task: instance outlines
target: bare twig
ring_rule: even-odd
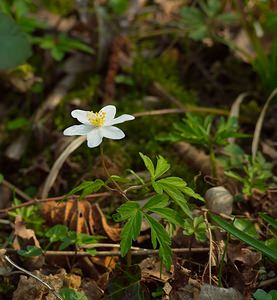
[[[212,235],[209,223],[208,224],[207,212],[204,213],[204,218],[208,233],[209,237],[209,258],[208,262],[209,274],[209,284],[211,285],[212,274],[211,270],[212,264],[212,258],[213,244]],[[206,269],[206,267],[203,274],[203,276],[204,276]]]
[[[90,252],[78,251],[49,251],[51,250],[43,252],[43,255],[48,256],[72,256],[81,257],[92,256],[93,255],[89,253]],[[141,256],[154,255],[159,253],[159,250],[137,248],[137,250],[130,250],[130,254],[133,256]],[[190,250],[193,253],[199,253],[208,252],[210,248],[192,248],[191,250],[188,248],[173,248],[172,251],[174,253],[189,253]],[[119,251],[97,251],[93,256],[94,256],[98,257],[109,256],[121,256],[121,252]],[[7,253],[12,254],[17,252],[16,250],[12,249],[6,249]]]
[[[56,291],[51,285],[45,282],[41,279],[27,270],[19,266],[11,260],[8,256],[4,255],[5,260],[12,265],[12,266],[26,274],[38,281],[47,288],[48,288],[51,293],[53,293],[53,294],[57,299],[62,300],[64,299],[56,292]]]
[[[2,209],[0,209],[0,214],[6,214],[10,211],[11,211],[24,207],[41,204],[42,203],[56,201],[60,201],[67,198],[66,197],[65,195],[61,196],[49,198],[41,199],[31,199],[31,200],[15,206]],[[95,199],[96,198],[109,196],[111,194],[108,192],[103,192],[101,193],[97,193],[84,197],[85,200]],[[79,198],[81,196],[76,195],[72,195],[68,197],[70,200],[74,200]]]
[[[31,201],[33,199],[25,193],[14,185],[8,181],[4,179],[3,178],[2,184],[6,186],[7,187],[12,190],[22,198],[27,201]]]

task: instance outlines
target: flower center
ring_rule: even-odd
[[[88,121],[92,124],[92,125],[96,127],[100,127],[104,125],[106,118],[106,112],[102,111],[103,112],[97,112],[95,113],[92,111],[87,114]]]

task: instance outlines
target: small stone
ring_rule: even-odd
[[[232,213],[233,201],[233,197],[231,193],[224,187],[222,186],[217,186],[219,187],[215,187],[208,189],[205,195],[206,205],[209,210],[215,213],[222,213],[227,215],[231,215]]]

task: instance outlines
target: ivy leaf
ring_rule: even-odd
[[[170,165],[162,156],[158,156],[157,164],[154,174],[154,179],[156,179],[163,175],[165,173],[170,169]]]
[[[150,158],[147,156],[141,153],[139,153],[144,162],[145,165],[149,172],[150,172],[151,178],[154,178],[155,174],[155,171],[154,166]]]

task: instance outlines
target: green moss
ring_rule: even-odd
[[[176,98],[183,103],[195,103],[196,99],[194,94],[186,89],[180,77],[178,65],[179,64],[178,57],[174,51],[170,52],[166,52],[160,56],[156,57],[148,58],[143,57],[141,54],[138,54],[134,62],[133,71],[133,75],[138,83],[146,90],[153,82],[157,82],[161,84],[164,89],[170,94]]]

